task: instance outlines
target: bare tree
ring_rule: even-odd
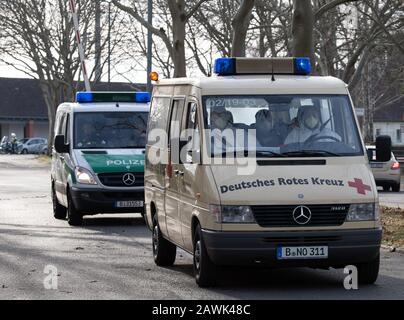
[[[150,31],[155,35],[161,38],[165,45],[174,64],[174,77],[181,77],[186,76],[185,42],[186,29],[186,25],[189,20],[195,13],[203,3],[210,0],[187,1],[191,5],[186,5],[185,0],[167,0],[167,5],[169,9],[171,17],[171,23],[169,26],[172,32],[172,38],[170,38],[165,29],[161,28],[159,29],[148,23],[139,12],[137,6],[139,5],[134,1],[131,6],[125,5],[118,0],[111,0],[116,6],[136,19],[142,26]]]
[[[49,121],[49,143],[52,143],[56,109],[61,102],[74,99],[75,81],[77,77],[80,65],[77,54],[77,46],[74,40],[74,32],[68,5],[66,1],[60,0],[53,1],[49,0],[33,0],[29,1],[21,0],[10,1],[6,0],[0,0],[0,27],[3,33],[0,43],[0,60],[31,77],[38,79],[47,108]],[[93,26],[94,14],[93,1],[87,0],[81,0],[79,4],[80,21],[83,34]],[[94,44],[87,38],[85,50],[88,56],[91,52]]]
[[[238,10],[232,21],[233,32],[232,41],[232,57],[244,57],[246,53],[246,38],[248,29],[252,16],[252,11],[255,4],[255,0],[243,0],[240,5]]]

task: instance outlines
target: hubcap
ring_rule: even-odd
[[[201,243],[199,239],[196,243],[195,248],[194,258],[196,270],[198,271],[200,270],[201,252]]]

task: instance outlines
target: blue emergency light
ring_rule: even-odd
[[[215,60],[214,71],[217,75],[224,76],[246,74],[282,74],[305,75],[309,75],[311,72],[311,66],[310,59],[305,57],[300,57],[296,58],[219,58]]]
[[[123,102],[132,103],[147,103],[151,101],[150,93],[146,92],[77,92],[76,99],[77,103],[88,103],[111,102],[118,102],[125,103]]]

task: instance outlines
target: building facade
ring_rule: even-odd
[[[39,81],[34,79],[4,78],[0,78],[0,139],[4,136],[10,136],[12,132],[16,134],[18,139],[25,138],[30,138],[34,137],[47,139],[49,134],[48,130],[49,126],[47,108],[39,85]],[[144,84],[116,83],[99,83],[96,85],[92,85],[93,90],[98,91],[144,91],[146,86]]]

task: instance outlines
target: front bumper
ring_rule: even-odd
[[[116,208],[116,201],[144,201],[144,188],[139,188],[136,190],[127,191],[129,190],[119,190],[93,189],[88,188],[88,189],[72,187],[70,193],[76,210],[86,214],[111,213],[132,213],[136,212],[140,213],[144,213],[144,208]]]
[[[203,230],[203,237],[210,259],[217,265],[241,266],[256,265],[261,265],[279,267],[311,267],[326,268],[331,267],[340,268],[350,264],[354,264],[372,261],[379,254],[382,234],[382,229],[357,229],[355,230],[321,231],[271,232],[223,232]],[[277,260],[277,247],[286,246],[313,246],[324,245],[328,246],[328,259],[321,259],[281,260]]]

